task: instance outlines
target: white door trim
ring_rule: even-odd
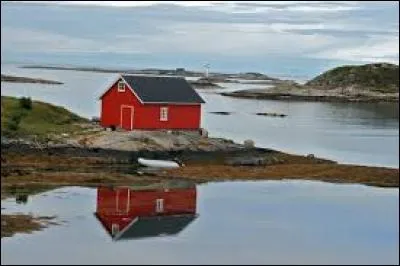
[[[164,212],[164,199],[160,198],[158,199],[156,199],[156,204],[155,209],[156,213],[160,213]]]
[[[134,106],[126,105],[121,105],[120,110],[120,126],[122,129],[123,122],[122,124],[123,116],[123,109],[126,108],[130,108],[131,110],[131,117],[130,130],[134,129],[133,128],[134,111]]]

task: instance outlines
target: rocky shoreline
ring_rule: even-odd
[[[118,182],[126,183],[137,181],[144,181],[151,177],[148,181],[177,179],[190,180],[197,182],[244,179],[283,179],[281,178],[319,180],[331,182],[338,182],[359,183],[376,186],[389,187],[398,187],[399,181],[399,170],[394,168],[360,166],[340,164],[333,161],[315,157],[311,155],[306,156],[289,154],[269,149],[239,146],[223,149],[195,150],[186,148],[178,149],[154,150],[149,149],[131,150],[124,150],[88,147],[52,147],[38,148],[30,144],[2,144],[2,187],[18,184],[20,185],[27,184],[47,185],[52,184],[77,185],[92,184],[106,184]],[[186,166],[168,171],[163,171],[146,177],[136,171],[141,167],[136,160],[140,157],[164,160],[179,159]]]
[[[310,101],[333,102],[399,102],[399,92],[381,92],[370,89],[362,89],[352,86],[344,87],[340,87],[333,89],[326,89],[314,87],[307,85],[303,85],[292,82],[284,82],[271,88],[259,89],[242,90],[231,92],[221,92],[220,95],[242,98],[277,100],[296,101]]]
[[[309,93],[293,92],[286,92],[264,91],[260,90],[256,91],[248,90],[240,90],[242,91],[228,92],[223,92],[219,94],[226,96],[241,98],[272,100],[299,101],[307,101],[330,102],[365,102],[369,103],[382,102],[399,102],[399,93],[371,96],[373,95],[345,95],[339,94],[335,95],[327,94],[321,91],[314,91]]]
[[[357,183],[372,186],[399,188],[399,169],[339,164],[333,161],[317,158],[312,155],[305,156],[289,154],[269,149],[259,148],[237,144],[224,140],[225,146],[210,149],[183,147],[179,149],[156,149],[150,146],[145,149],[129,150],[96,147],[92,145],[73,145],[69,144],[38,146],[29,143],[11,142],[1,144],[1,191],[2,199],[14,197],[18,200],[27,196],[66,186],[96,187],[101,185],[147,187],[166,184],[172,182],[188,182],[192,184],[198,184],[206,182],[219,182],[233,180],[280,180],[285,179],[312,180],[336,183]],[[29,233],[43,228],[48,225],[40,225],[37,217],[22,215],[13,215],[2,214],[2,237],[9,237],[19,232]],[[182,168],[151,171],[140,166],[136,160],[140,157],[165,160],[177,159],[185,164]]]

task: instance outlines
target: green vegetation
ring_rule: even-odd
[[[397,65],[385,63],[378,63],[374,64],[369,64],[357,66],[343,66],[332,69],[316,77],[304,85],[322,89],[333,89],[343,87],[352,87],[385,93],[392,93],[399,92],[399,66]]]
[[[33,109],[32,108],[32,102],[31,98],[27,97],[23,97],[19,99],[19,103],[21,108],[29,110]]]
[[[38,101],[33,101],[29,98],[22,98],[18,99],[14,97],[2,96],[1,99],[1,132],[3,136],[10,137],[31,137],[36,136],[39,140],[48,137],[52,134],[71,133],[80,129],[78,123],[83,122],[87,122],[87,119],[78,116],[61,107]]]

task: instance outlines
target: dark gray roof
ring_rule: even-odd
[[[205,102],[201,97],[184,78],[178,77],[170,77],[150,76],[128,75],[123,74],[122,77],[129,85],[135,92],[141,100],[145,103],[203,103]]]
[[[127,226],[130,228],[126,228],[121,234],[117,234],[114,239],[115,240],[134,239],[139,238],[152,237],[166,235],[173,235],[177,234],[183,230],[187,226],[197,217],[195,214],[184,214],[182,215],[156,216],[152,217],[139,217],[138,220]]]

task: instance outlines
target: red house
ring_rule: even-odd
[[[127,130],[140,129],[169,129],[196,130],[200,128],[201,118],[201,104],[205,102],[184,78],[176,77],[146,76],[124,74],[119,76],[107,89],[100,97],[101,103],[101,108],[100,123],[103,127],[122,128]]]
[[[170,235],[175,235],[181,231],[197,217],[196,210],[196,186],[187,188],[162,189],[140,190],[135,190],[128,187],[108,188],[110,187],[99,187],[97,190],[97,206],[95,215],[112,238],[114,240],[132,239],[155,236]]]

